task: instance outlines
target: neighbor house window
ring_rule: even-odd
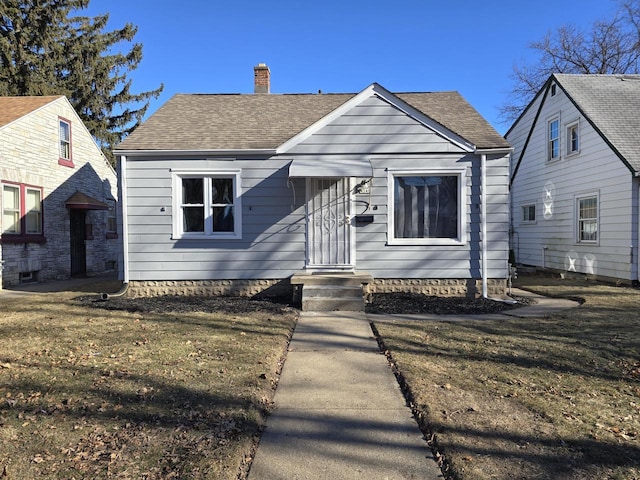
[[[420,172],[389,171],[389,205],[390,209],[389,222],[389,242],[399,244],[444,244],[459,243],[463,241],[462,214],[463,203],[462,198],[462,171]]]
[[[174,194],[174,216],[173,229],[175,238],[219,238],[230,239],[241,238],[240,171],[228,172],[217,172],[213,174],[183,173],[175,173],[173,178]]]
[[[12,184],[6,183],[2,185],[2,242],[38,242],[43,241],[42,189],[38,187],[30,186],[22,184]]]
[[[528,205],[523,205],[522,208],[522,222],[525,223],[530,223],[535,222],[536,218],[536,208],[535,204],[532,204]]]
[[[597,195],[591,195],[582,197],[576,199],[577,217],[577,238],[578,242],[598,242],[598,206],[599,200]]]
[[[107,238],[117,238],[117,221],[116,206],[116,202],[112,200],[107,200],[108,209],[107,212],[107,230],[106,234]]]
[[[548,159],[553,160],[558,159],[560,155],[559,121],[558,117],[548,122]]]
[[[63,118],[59,118],[59,164],[66,166],[73,167],[72,154],[72,141],[71,122]]]
[[[580,148],[579,127],[579,122],[571,123],[567,128],[567,155],[578,153]]]

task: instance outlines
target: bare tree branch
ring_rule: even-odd
[[[548,32],[541,40],[531,42],[528,46],[536,55],[533,63],[522,65],[514,65],[511,77],[513,85],[499,109],[500,117],[504,123],[516,120],[552,73],[597,74],[620,74],[640,72],[640,0],[618,0],[618,11],[612,18],[596,20],[587,31],[574,25],[565,25],[552,32]]]

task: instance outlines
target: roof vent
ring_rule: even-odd
[[[263,93],[270,94],[270,71],[268,66],[264,63],[260,63],[254,67],[254,93],[259,94]]]

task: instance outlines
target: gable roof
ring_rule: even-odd
[[[640,75],[609,75],[556,74],[552,76],[572,101],[576,107],[623,161],[634,171],[640,171]]]
[[[117,146],[116,151],[156,150],[165,151],[177,150],[188,151],[240,150],[255,149],[274,150],[281,145],[356,96],[352,93],[340,94],[177,94]],[[423,93],[400,93],[396,96],[436,122],[473,144],[478,148],[509,148],[508,142],[494,130],[489,123],[456,92],[427,92]]]
[[[60,94],[55,96],[12,96],[0,97],[0,128],[1,128],[18,119],[62,97]]]

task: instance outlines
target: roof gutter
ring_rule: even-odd
[[[252,155],[265,155],[270,156],[276,154],[276,149],[230,149],[208,150],[157,150],[153,149],[139,150],[121,150],[115,149],[113,155],[120,156],[138,157],[145,156],[164,157],[187,156],[203,157],[210,156],[218,156],[222,155],[229,156]]]

